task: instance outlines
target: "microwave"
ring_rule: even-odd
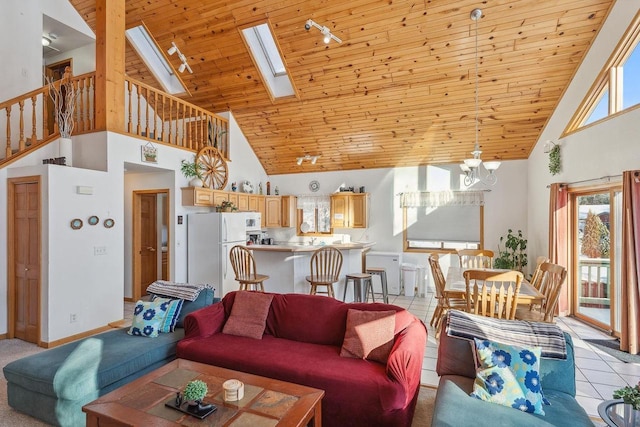
[[[245,212],[246,224],[246,232],[248,233],[250,232],[261,231],[261,212]]]

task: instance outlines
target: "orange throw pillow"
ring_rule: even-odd
[[[340,356],[345,357],[362,358],[386,364],[388,358],[394,343],[395,311],[365,311],[353,309],[349,309],[347,315],[346,331]]]
[[[261,293],[262,292],[240,291],[236,294],[230,315],[227,320],[223,329],[223,333],[232,335],[241,336],[257,339],[261,339],[264,332],[267,318],[273,295]]]

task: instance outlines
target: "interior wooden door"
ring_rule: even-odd
[[[157,194],[140,194],[140,270],[141,274],[139,295],[142,296],[146,295],[146,288],[158,278],[158,265],[157,263],[158,255],[157,251],[161,249],[158,248],[157,231]]]
[[[9,335],[33,343],[39,343],[40,335],[40,208],[40,190],[38,182],[13,182],[9,181],[9,236],[8,243],[10,247],[10,277],[9,296],[11,329]]]

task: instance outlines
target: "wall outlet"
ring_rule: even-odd
[[[94,256],[105,255],[107,254],[107,247],[105,246],[95,246],[94,249]]]
[[[77,314],[73,313],[71,314],[70,315],[70,323],[74,323],[77,322]]]

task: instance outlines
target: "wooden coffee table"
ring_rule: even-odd
[[[86,405],[81,409],[87,414],[87,427],[145,425],[154,427],[186,425],[249,427],[288,426],[307,426],[312,419],[315,427],[321,427],[321,402],[325,391],[300,385],[231,370],[186,360],[178,359]],[[215,412],[202,420],[164,405],[174,400],[177,392],[182,390],[187,383],[194,379],[206,381],[209,390],[205,402],[214,404],[218,408]],[[238,379],[244,383],[244,399],[234,402],[224,402],[222,384],[229,379]]]

